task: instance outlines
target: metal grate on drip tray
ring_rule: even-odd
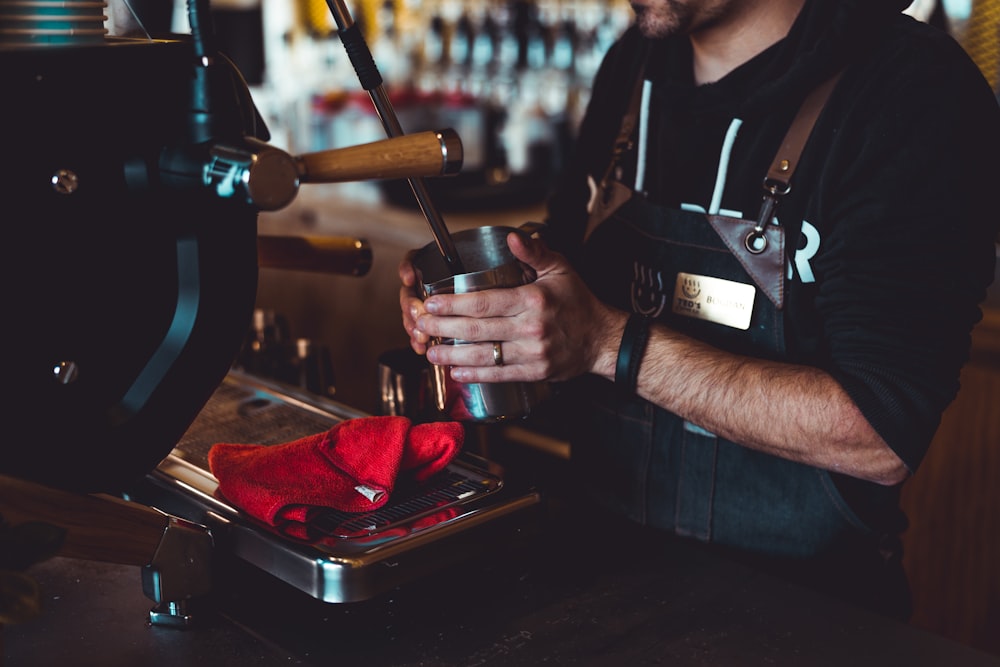
[[[351,538],[372,534],[392,527],[402,522],[408,522],[423,516],[432,516],[440,520],[440,516],[427,514],[444,508],[453,503],[490,489],[488,480],[474,481],[461,474],[449,471],[425,483],[402,499],[394,500],[377,510],[358,514],[329,509],[321,511],[309,521],[309,528],[323,535],[341,538]]]

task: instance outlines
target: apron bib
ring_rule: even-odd
[[[791,556],[808,556],[825,550],[843,535],[867,528],[844,502],[826,471],[755,452],[719,437],[635,396],[624,396],[611,382],[591,380],[585,392],[587,424],[574,444],[573,459],[587,481],[587,487],[603,505],[636,521],[683,535],[745,549]],[[585,245],[583,266],[594,267],[583,276],[601,300],[627,311],[642,313],[679,331],[731,352],[778,359],[784,350],[783,313],[759,288],[703,214],[651,206],[642,196],[634,195],[595,229]],[[691,304],[700,301],[685,298],[685,284],[695,284],[707,278],[753,290],[748,323],[745,329],[693,316]],[[721,221],[741,228],[753,222],[727,218]]]
[[[841,541],[873,533],[843,499],[826,471],[756,452],[719,437],[637,397],[623,395],[619,388],[601,378],[583,378],[579,400],[586,405],[571,457],[590,494],[604,506],[642,524],[741,549],[792,557],[804,557],[823,553]],[[759,222],[655,206],[615,179],[617,159],[634,145],[630,139],[635,113],[627,112],[612,163],[594,199],[583,252],[584,279],[600,300],[627,311],[642,314],[687,335],[733,353],[780,360],[785,352],[783,311],[785,250],[783,229],[773,222],[773,205],[764,204]],[[809,131],[836,77],[807,98],[765,180],[785,187]]]

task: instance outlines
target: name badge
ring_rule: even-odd
[[[673,300],[672,311],[676,314],[709,321],[746,331],[750,324],[756,289],[753,284],[747,284],[706,276],[684,273],[679,273],[676,281]]]

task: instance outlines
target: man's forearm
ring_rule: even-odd
[[[908,475],[904,465],[874,430],[841,386],[828,374],[816,368],[768,361],[731,354],[690,338],[661,325],[653,325],[639,371],[636,391],[642,397],[717,435],[750,448],[799,462],[884,484],[898,483]],[[609,355],[603,355],[595,371],[609,378],[614,378],[614,367]]]

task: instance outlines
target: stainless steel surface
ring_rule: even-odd
[[[378,371],[379,393],[379,414],[394,416],[403,416],[413,419],[419,419],[432,416],[434,406],[430,376],[430,367],[424,356],[417,354],[409,347],[389,350],[379,356]]]
[[[395,490],[388,504],[372,513],[350,514],[333,511],[318,518],[312,526],[326,534],[310,542],[294,540],[240,510],[218,493],[218,482],[208,469],[207,452],[216,441],[275,445],[328,429],[341,420],[367,416],[344,405],[235,372],[230,374],[171,454],[128,497],[211,528],[218,550],[246,561],[324,602],[349,602],[367,599],[402,583],[448,566],[532,528],[541,498],[533,488],[512,488],[495,465],[464,451],[446,470],[419,487]]]
[[[150,613],[150,622],[156,625],[185,626],[192,622],[185,608],[186,600],[207,594],[211,588],[211,568],[213,543],[210,532],[203,526],[170,516],[162,539],[151,562],[142,568],[142,581],[144,594],[158,604]]]
[[[451,275],[432,245],[427,245],[415,254],[413,261],[424,298],[437,294],[471,293],[488,289],[520,286],[535,280],[534,271],[515,258],[508,248],[506,239],[511,232],[528,233],[511,227],[489,226],[462,231],[455,235],[454,239],[465,262],[468,273]],[[431,382],[438,410],[452,419],[487,422],[524,417],[549,396],[549,384],[542,382],[480,383],[459,383],[451,378],[447,367],[431,365]],[[432,344],[464,344],[464,340],[434,340]]]

